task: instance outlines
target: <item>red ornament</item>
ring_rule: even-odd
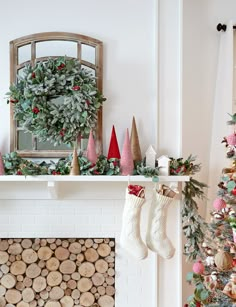
[[[226,207],[226,202],[221,198],[216,198],[213,203],[213,208],[214,206],[215,210],[219,211]]]
[[[77,85],[73,87],[72,90],[76,91],[80,90],[80,86]]]
[[[108,161],[110,158],[115,158],[120,159],[120,153],[118,144],[116,134],[114,125],[113,125],[110,141],[110,143],[107,157]]]
[[[236,195],[236,188],[234,188],[231,192],[235,197]]]
[[[22,173],[19,169],[17,172],[17,175],[22,175]]]
[[[63,69],[65,66],[65,65],[66,64],[62,63],[56,68],[59,70]]]
[[[41,111],[37,108],[39,107],[34,107],[32,111],[34,114],[37,114]]]

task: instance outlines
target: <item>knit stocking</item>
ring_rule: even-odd
[[[120,242],[121,247],[125,249],[129,253],[139,260],[146,258],[148,254],[148,250],[146,246],[142,240],[140,234],[140,218],[141,208],[145,200],[145,199],[129,193],[127,188],[126,195],[126,199],[124,207],[122,225],[122,229],[121,233]]]
[[[154,190],[153,197],[149,214],[149,219],[147,232],[146,241],[148,248],[157,253],[162,257],[166,259],[172,258],[174,256],[175,250],[170,240],[166,234],[166,224],[167,214],[168,208],[173,199],[172,197],[168,197],[164,195],[159,194],[156,190]]]

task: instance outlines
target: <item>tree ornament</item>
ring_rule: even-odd
[[[136,194],[130,194],[129,188],[127,188],[124,208],[122,222],[122,227],[120,240],[120,244],[122,248],[123,248],[130,254],[139,260],[146,258],[148,254],[148,250],[146,246],[142,240],[140,232],[140,216],[142,207],[145,200],[144,195],[144,188],[141,189],[137,188],[138,194],[139,196],[134,195]],[[133,189],[131,189],[133,193]]]
[[[4,165],[2,157],[2,155],[0,152],[0,175],[5,175]]]
[[[236,144],[236,134],[234,133],[230,135],[226,137],[226,138],[228,145],[230,145],[235,146]]]
[[[80,169],[78,157],[77,152],[77,148],[75,147],[73,151],[73,155],[71,165],[70,175],[73,176],[80,175]]]
[[[132,122],[131,136],[130,140],[131,146],[131,150],[134,163],[136,163],[142,161],[141,149],[140,148],[139,139],[136,125],[135,118],[134,116]]]
[[[225,251],[220,250],[215,256],[215,263],[217,267],[220,271],[226,271],[232,268],[233,264],[233,260],[232,255]]]
[[[193,264],[193,268],[192,268],[194,273],[198,274],[200,275],[204,273],[205,268],[202,262],[200,261],[198,261]]]
[[[221,198],[216,198],[213,203],[213,206],[215,210],[219,211],[226,207],[226,202]]]
[[[125,176],[127,175],[131,175],[133,174],[134,166],[133,160],[130,143],[128,128],[126,131],[124,143],[121,156],[120,165],[121,170],[121,174]]]
[[[107,158],[108,160],[112,158],[120,159],[120,153],[118,144],[117,140],[116,133],[114,125],[113,124],[112,131],[110,141],[110,142]]]
[[[153,194],[150,211],[149,212],[149,217],[146,241],[148,248],[157,253],[162,257],[166,259],[169,259],[173,257],[175,252],[175,249],[172,244],[166,233],[166,224],[168,208],[172,201],[175,194],[171,189],[165,186],[161,186],[160,190],[157,193],[156,189],[153,190]]]
[[[86,155],[89,161],[94,164],[96,163],[97,159],[96,149],[94,140],[92,131],[91,129],[88,141],[87,150]]]

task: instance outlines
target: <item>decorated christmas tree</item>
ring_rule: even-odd
[[[231,115],[231,120],[227,123],[233,128],[231,134],[223,139],[222,143],[225,143],[227,150],[227,157],[232,160],[231,167],[223,169],[221,178],[218,186],[219,188],[215,199],[213,203],[213,208],[211,214],[211,222],[207,224],[203,242],[199,248],[198,258],[193,265],[193,272],[188,273],[186,280],[195,286],[194,294],[189,298],[188,302],[185,306],[193,307],[208,306],[214,306],[225,307],[236,306],[236,211],[236,135],[235,131],[236,123],[236,114]]]

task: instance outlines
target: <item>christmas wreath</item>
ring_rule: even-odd
[[[76,140],[78,136],[84,137],[88,135],[91,129],[95,129],[97,118],[97,112],[105,99],[101,93],[97,89],[95,77],[87,70],[82,67],[77,59],[71,59],[64,57],[58,58],[50,58],[44,62],[37,62],[34,66],[27,64],[24,68],[16,83],[10,86],[10,92],[7,93],[9,102],[14,104],[14,117],[25,130],[34,134],[41,141],[51,141],[56,145],[62,143],[70,143]]]

